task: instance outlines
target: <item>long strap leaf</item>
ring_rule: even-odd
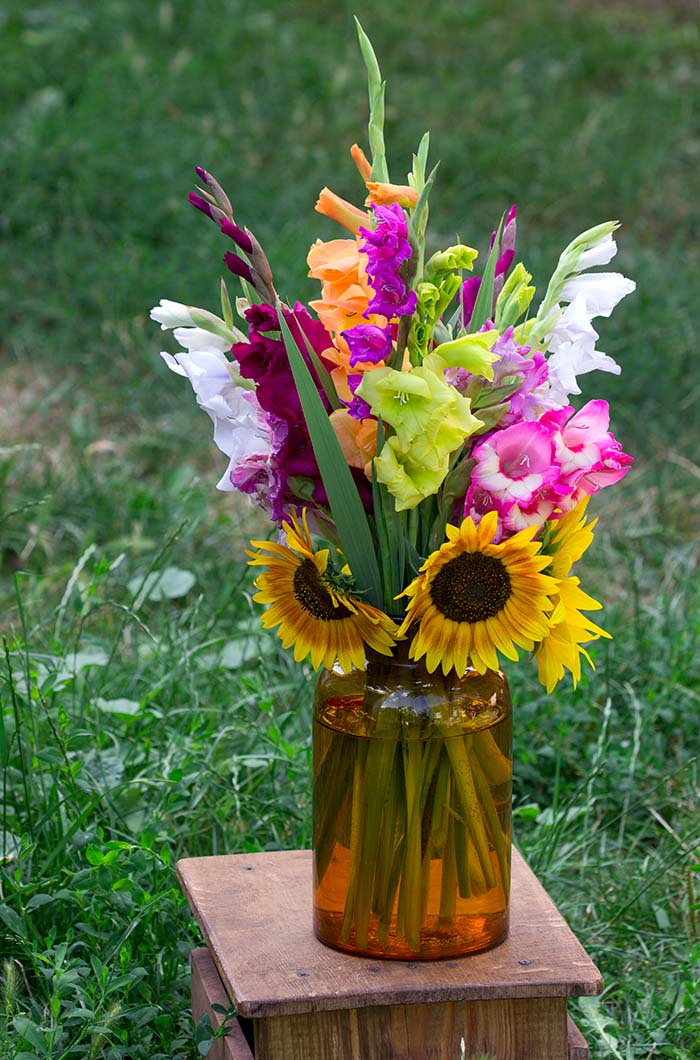
[[[280,307],[278,314],[280,327],[310,437],[342,548],[358,588],[366,592],[366,599],[375,606],[382,608],[381,580],[374,544],[366,515],[355,484],[310,372],[296,344]]]
[[[469,326],[470,333],[477,332],[491,315],[492,309],[495,275],[495,271],[499,255],[500,238],[503,225],[503,217],[501,217],[493,245],[486,264],[484,274],[480,285]]]
[[[330,374],[314,348],[311,344],[301,324],[295,314],[293,313],[300,332],[304,339],[308,354],[317,376],[332,409],[333,410],[343,407],[338,397]]]

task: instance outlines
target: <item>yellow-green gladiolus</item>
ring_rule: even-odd
[[[426,264],[425,269],[426,275],[431,276],[436,273],[448,272],[465,269],[472,269],[474,260],[478,255],[478,251],[465,245],[459,244],[433,254]]]
[[[378,368],[365,374],[356,393],[370,404],[372,412],[395,430],[402,450],[407,451],[416,438],[430,437],[443,453],[449,454],[459,447],[466,438],[482,425],[472,414],[469,400],[444,381],[442,373],[437,374],[424,364],[409,371],[400,371],[388,368]]]
[[[415,508],[423,499],[437,492],[447,473],[449,466],[449,456],[445,457],[443,466],[438,468],[430,468],[414,462],[408,454],[402,453],[398,437],[394,436],[386,441],[379,455],[374,462],[374,467],[378,481],[384,484],[395,499],[395,506],[397,511]]]
[[[498,355],[491,352],[491,348],[498,338],[498,332],[495,328],[488,331],[464,335],[458,338],[441,344],[433,351],[433,355],[440,358],[446,367],[457,367],[462,368],[476,375],[480,375],[490,381],[495,377],[492,366],[498,359]]]

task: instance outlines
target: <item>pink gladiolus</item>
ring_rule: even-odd
[[[494,498],[493,507],[505,512],[514,504],[524,507],[529,506],[543,487],[555,484],[560,477],[560,467],[554,455],[551,429],[539,422],[525,421],[496,432],[476,448],[473,455],[477,462],[472,474],[472,482],[466,501],[470,508],[474,489],[480,487]]]
[[[613,484],[623,478],[632,463],[632,458],[623,452],[620,445],[609,430],[609,406],[605,400],[592,400],[574,415],[571,407],[546,413],[541,422],[545,425],[554,428],[554,446],[556,457],[561,467],[561,482],[569,487],[567,492],[581,494],[594,494],[605,486]]]
[[[546,521],[554,516],[555,510],[561,508],[562,500],[554,489],[544,487],[535,497],[530,505],[522,507],[516,504],[509,508],[503,520],[504,529],[508,534],[512,534],[534,525],[541,527]]]

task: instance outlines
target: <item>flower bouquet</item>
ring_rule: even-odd
[[[618,364],[596,348],[595,316],[606,316],[635,285],[618,273],[599,271],[616,253],[614,220],[587,230],[567,245],[536,309],[531,275],[516,254],[516,207],[505,212],[492,235],[483,270],[474,273],[477,251],[462,243],[434,250],[426,231],[437,166],[428,172],[428,133],[417,149],[406,184],[390,183],[383,136],[384,86],[371,44],[358,24],[361,49],[369,73],[369,159],[357,144],[350,151],[363,186],[363,206],[353,205],[324,187],[315,208],[347,230],[341,238],[314,242],[308,254],[309,275],[320,282],[320,296],[308,306],[279,299],[267,258],[251,230],[238,224],[228,197],[212,175],[197,167],[202,186],[189,200],[234,243],[223,259],[242,287],[233,304],[222,280],[222,315],[164,300],[150,315],[173,334],[185,352],[161,354],[172,371],[189,379],[199,404],[213,420],[215,443],[230,460],[218,488],[248,493],[281,530],[275,541],[253,541],[249,555],[265,628],[275,628],[283,646],[323,671],[318,683],[314,729],[315,928],[321,939],[342,949],[388,956],[448,956],[494,945],[507,929],[510,852],[510,704],[500,657],[517,662],[520,650],[534,654],[540,680],[550,693],[568,670],[576,684],[589,641],[610,635],[587,615],[601,605],[583,590],[572,568],[592,542],[595,523],[586,516],[590,496],[623,478],[632,462],[610,432],[608,403],[592,399],[576,411],[568,397],[581,394],[577,378],[596,369],[619,374]]]

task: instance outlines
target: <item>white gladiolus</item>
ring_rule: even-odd
[[[184,326],[194,326],[194,321],[189,313],[189,306],[166,299],[161,299],[160,303],[150,311],[150,318],[161,324],[161,329],[166,330],[177,327]]]
[[[562,290],[560,297],[562,301],[572,302],[582,298],[589,318],[600,316],[609,317],[622,298],[636,289],[636,283],[619,273],[611,272],[599,272],[579,275],[567,281]]]
[[[231,340],[198,327],[176,327],[173,333],[178,343],[190,352],[211,350],[228,351],[232,344]]]
[[[224,491],[231,491],[241,488],[232,482],[232,473],[243,466],[258,463],[261,469],[268,466],[272,450],[272,439],[271,430],[253,393],[236,388],[228,397],[229,416],[219,429],[219,447],[229,458],[229,465],[217,485],[217,489]]]
[[[610,262],[617,252],[617,245],[610,232],[608,233],[597,242],[582,253],[576,265],[576,271],[581,272],[594,267],[607,264]]]
[[[187,378],[192,386],[198,405],[208,413],[214,424],[214,441],[218,448],[229,457],[233,455],[231,432],[242,416],[246,417],[245,431],[250,429],[251,408],[260,420],[260,410],[253,392],[236,384],[234,377],[235,366],[225,358],[224,353],[215,348],[172,355],[164,351],[160,354],[172,371]]]
[[[584,295],[580,293],[565,309],[546,340],[546,349],[552,352],[548,358],[549,382],[552,390],[551,396],[566,405],[568,394],[581,394],[576,377],[594,370],[600,370],[619,375],[622,369],[610,356],[594,347],[599,336],[591,324],[591,316]]]

